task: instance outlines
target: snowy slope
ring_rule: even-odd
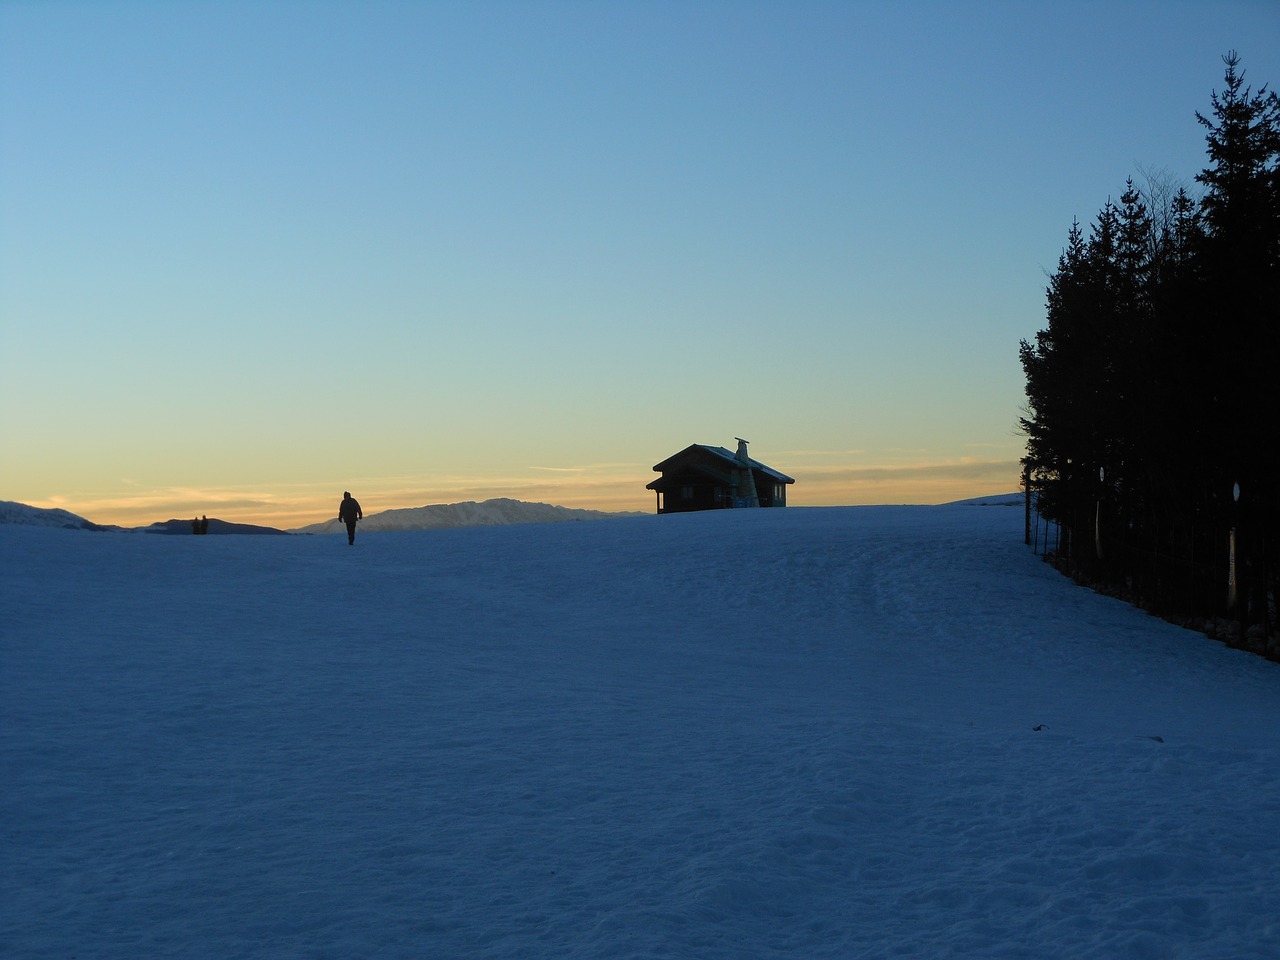
[[[478,503],[473,501],[391,510],[367,514],[358,526],[360,532],[374,532],[447,529],[460,527],[559,522],[575,520],[615,519],[623,515],[503,498],[494,498]],[[334,515],[332,519],[300,528],[291,532],[312,534],[345,533],[345,527]]]
[[[97,525],[66,510],[39,508],[12,501],[0,501],[0,526],[5,524],[90,530],[100,529]]]
[[[1022,512],[1008,507],[957,506],[726,511],[610,521],[385,534],[348,543],[331,537],[116,537],[0,526],[0,814],[6,868],[0,872],[0,956],[29,958],[423,957],[724,958],[822,957],[1257,958],[1280,956],[1280,672],[1272,665],[1070,584],[1022,546]]]

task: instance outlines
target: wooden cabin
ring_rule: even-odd
[[[656,492],[658,514],[715,509],[750,507],[786,507],[787,489],[794,479],[747,456],[747,441],[739,439],[736,453],[719,446],[693,444],[654,466],[653,470],[663,475],[645,487]]]

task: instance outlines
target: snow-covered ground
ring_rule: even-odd
[[[682,958],[798,957],[1259,958],[1280,956],[1280,668],[1070,584],[1023,547],[1020,508],[951,506],[731,511],[559,524],[338,537],[155,537],[0,525],[0,830],[0,956],[19,958],[449,957]]]

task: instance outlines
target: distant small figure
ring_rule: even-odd
[[[201,532],[201,523],[199,518],[193,518],[191,522],[193,535],[199,535]]]
[[[349,544],[353,545],[355,536],[356,524],[362,517],[362,511],[359,503],[351,496],[350,492],[344,491],[343,499],[340,504],[338,518],[346,524],[349,540]]]
[[[199,534],[203,535],[208,533],[209,523],[208,516],[202,515],[200,522]]]

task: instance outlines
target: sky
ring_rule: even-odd
[[[1258,2],[478,2],[0,2],[0,497],[129,526],[197,514],[290,527],[326,519],[349,488],[369,511],[501,496],[599,509],[653,511],[652,466],[689,444],[751,442],[751,455],[795,478],[791,505],[933,503],[1017,489],[1024,393],[1017,344],[1044,326],[1044,289],[1074,219],[1087,224],[1126,182],[1188,185],[1207,162],[1199,124],[1234,48],[1252,86],[1280,83],[1280,3]]]

